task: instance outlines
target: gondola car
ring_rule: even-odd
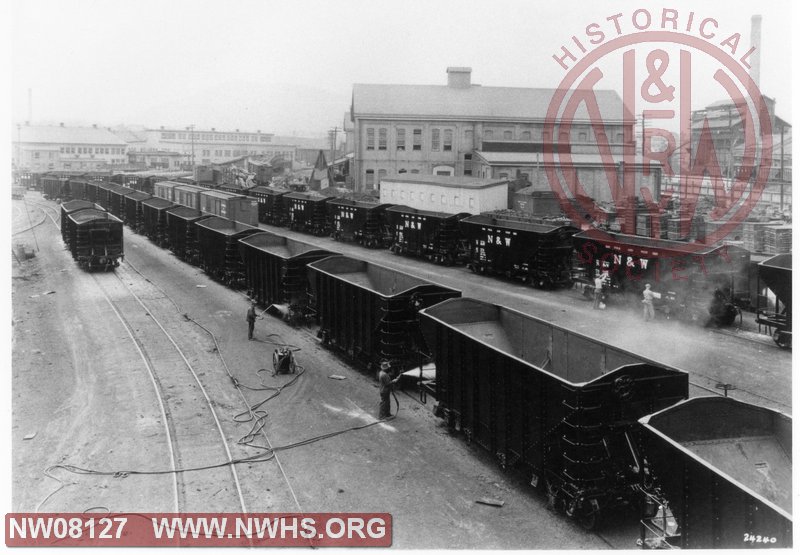
[[[392,205],[382,204],[375,198],[336,198],[327,201],[328,217],[331,227],[331,235],[336,241],[355,242],[367,248],[386,248],[390,243],[391,239],[385,217],[385,211]]]
[[[451,299],[421,311],[422,329],[435,356],[437,412],[452,430],[457,430],[499,459],[501,466],[518,469],[532,485],[545,491],[551,506],[579,520],[587,529],[596,526],[604,513],[617,506],[637,503],[641,456],[635,435],[637,419],[688,397],[688,375],[541,319],[505,307],[470,298]]]
[[[769,307],[763,309],[760,305],[761,299],[759,296],[756,320],[760,328],[763,324],[771,332],[773,339],[778,346],[785,349],[791,348],[792,344],[792,254],[778,254],[758,264],[758,280],[763,281],[766,285],[776,296],[774,310]]]
[[[275,226],[284,227],[288,222],[288,207],[284,197],[291,192],[289,189],[259,185],[250,189],[247,194],[252,197],[258,199],[258,216],[259,222]]]
[[[162,248],[168,246],[167,221],[166,211],[175,205],[171,201],[161,198],[154,198],[141,201],[143,221],[143,232],[148,238]]]
[[[383,266],[343,256],[333,256],[309,264],[311,293],[320,328],[319,333],[325,345],[335,349],[368,368],[374,368],[383,360],[389,361],[395,369],[409,368],[426,360],[431,355],[419,330],[419,310],[449,298],[460,296],[460,292]]]
[[[641,542],[648,547],[661,547],[719,549],[746,548],[792,548],[792,418],[773,410],[745,403],[726,397],[700,397],[689,400],[642,418],[642,441],[646,464]]]
[[[261,305],[271,308],[292,324],[298,324],[309,316],[307,311],[309,283],[307,264],[337,254],[306,243],[267,232],[259,232],[239,240],[239,247],[245,268],[245,279],[248,295]]]
[[[166,210],[168,241],[169,249],[179,258],[194,265],[199,265],[199,254],[197,238],[197,231],[194,224],[198,221],[212,216],[203,213],[199,210],[183,206],[174,206]]]
[[[107,271],[116,268],[124,256],[123,245],[123,226],[122,221],[104,210],[100,210],[93,208],[88,208],[68,214],[67,218],[70,222],[70,227],[74,228],[74,239],[70,239],[70,249],[74,260],[78,262],[79,266],[90,271],[97,270]]]
[[[521,280],[541,288],[550,288],[571,285],[572,253],[572,237],[579,229],[570,226],[534,223],[518,218],[513,219],[499,215],[481,214],[462,219],[459,224],[461,235],[468,245],[467,266],[474,272],[495,274]]]
[[[637,307],[641,306],[642,292],[647,282],[659,296],[654,304],[657,310],[663,311],[667,318],[678,318],[706,325],[723,326],[732,324],[740,312],[737,305],[743,304],[749,293],[748,271],[750,252],[736,245],[709,246],[612,233],[593,229],[576,234],[573,238],[579,275],[587,284],[603,273],[608,273],[609,297]]]
[[[425,258],[431,261],[448,265],[456,263],[462,254],[463,249],[458,222],[471,214],[467,213],[450,214],[452,213],[424,211],[402,205],[394,205],[385,210],[387,222],[392,239],[390,250],[395,253]]]
[[[213,216],[195,222],[194,226],[197,233],[199,260],[199,266],[212,278],[234,288],[245,287],[245,268],[239,250],[239,240],[260,231],[258,228],[217,216]]]

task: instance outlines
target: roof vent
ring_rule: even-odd
[[[471,67],[447,67],[448,81],[448,86],[454,88],[469,88],[471,85]]]
[[[60,124],[60,127],[64,127],[64,123],[62,121]]]

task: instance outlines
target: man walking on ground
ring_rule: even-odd
[[[643,311],[645,321],[649,321],[655,319],[653,300],[655,298],[656,294],[650,289],[651,285],[649,283],[645,285],[645,288],[642,294],[644,299],[642,300],[644,312]]]

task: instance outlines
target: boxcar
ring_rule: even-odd
[[[501,466],[518,468],[535,485],[546,491],[550,505],[578,519],[586,528],[594,527],[603,513],[621,504],[635,502],[641,462],[636,443],[637,419],[688,397],[688,374],[665,367],[594,339],[509,308],[467,298],[449,300],[421,312],[423,331],[435,355],[437,414],[444,416],[449,427],[459,431],[498,458]]]
[[[197,239],[197,231],[193,223],[212,216],[204,214],[199,210],[181,206],[174,206],[166,210],[168,241],[170,250],[181,259],[195,265],[199,265],[199,253]]]
[[[473,272],[503,275],[530,283],[538,287],[555,287],[571,285],[572,255],[572,237],[579,229],[569,226],[541,224],[518,219],[514,220],[488,214],[481,214],[462,219],[459,225],[462,237],[466,240],[468,247],[468,266]]]
[[[775,342],[779,347],[787,349],[792,347],[792,254],[779,254],[757,264],[759,288],[762,281],[775,295],[775,308],[769,306],[761,307],[762,298],[758,297],[757,315],[756,320],[760,328],[763,324],[771,334]]]
[[[177,182],[164,180],[155,182],[153,186],[153,196],[174,202],[176,202],[175,198],[174,189],[186,184]]]
[[[462,246],[458,224],[460,220],[471,215],[467,213],[452,214],[448,213],[425,211],[401,205],[397,205],[386,209],[386,216],[392,243],[390,248],[393,253],[423,257],[436,263],[453,264],[458,260],[464,247]]]
[[[293,324],[307,317],[307,310],[309,283],[307,264],[337,254],[312,245],[267,232],[259,232],[240,240],[239,247],[245,267],[245,279],[248,295],[264,306],[276,305],[276,310],[289,322]]]
[[[258,201],[253,198],[220,191],[206,189],[200,193],[200,209],[206,214],[210,214],[248,225],[258,226]]]
[[[210,190],[208,188],[196,185],[183,184],[181,185],[176,185],[173,189],[174,202],[177,204],[188,207],[193,209],[200,210],[201,208],[200,193]]]
[[[245,286],[245,275],[244,266],[238,246],[239,240],[261,231],[257,228],[221,217],[214,216],[194,222],[197,233],[199,257],[199,265],[211,278],[236,288]]]
[[[650,283],[652,290],[661,295],[654,304],[670,318],[675,317],[704,324],[731,325],[739,312],[736,305],[744,303],[749,294],[749,251],[735,245],[709,246],[590,230],[576,234],[573,238],[579,275],[588,283],[603,272],[608,273],[610,292],[627,304],[641,308],[641,293],[646,283]]]
[[[142,233],[144,226],[144,217],[141,203],[145,200],[150,199],[151,195],[147,193],[139,191],[135,191],[125,195],[123,199],[124,201],[124,216],[123,221],[133,230],[138,233]]]
[[[647,502],[643,504],[643,542],[649,546],[716,549],[731,548],[792,547],[792,425],[790,417],[776,411],[723,397],[694,398],[641,419],[644,430],[642,434],[649,468],[648,483],[644,486]]]
[[[61,216],[60,218],[62,239],[67,247],[70,248],[71,242],[74,238],[75,234],[75,222],[68,218],[69,215],[80,210],[91,208],[98,210],[103,210],[100,206],[85,200],[74,200],[61,203]]]
[[[117,185],[102,181],[97,181],[96,194],[96,198],[94,202],[102,206],[104,210],[110,211],[111,200],[110,195],[110,189],[113,187],[118,187]]]
[[[259,222],[281,227],[287,225],[288,221],[288,208],[287,203],[283,196],[291,192],[289,189],[264,186],[257,186],[252,188],[248,191],[248,195],[258,200],[258,214]]]
[[[448,298],[460,296],[460,292],[383,266],[343,256],[334,256],[308,264],[312,296],[312,309],[316,310],[321,335],[324,343],[370,369],[382,360],[390,360],[395,368],[407,368],[426,360],[430,353],[419,330],[418,311]]]
[[[388,247],[391,243],[391,238],[385,218],[385,211],[392,205],[386,204],[381,204],[375,200],[359,200],[343,198],[337,198],[328,201],[327,205],[332,237],[338,241],[355,242],[368,248]]]
[[[92,208],[87,208],[71,213],[67,217],[70,222],[70,226],[74,231],[74,239],[70,239],[70,250],[74,259],[78,262],[79,266],[90,271],[100,269],[107,271],[118,266],[120,261],[124,257],[123,244],[123,226],[122,221],[105,211]]]
[[[292,230],[308,233],[318,236],[328,235],[330,231],[330,224],[328,220],[326,204],[328,200],[336,197],[322,194],[315,191],[307,192],[290,192],[283,197],[287,207],[288,226]]]
[[[149,239],[161,247],[167,246],[168,235],[167,234],[167,223],[166,210],[174,206],[172,202],[162,198],[154,198],[156,197],[141,201],[143,228],[143,232]]]

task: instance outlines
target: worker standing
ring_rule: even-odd
[[[262,316],[256,314],[256,302],[252,301],[246,315],[246,320],[248,323],[248,340],[253,340],[254,329],[255,323],[256,318],[262,319]]]
[[[400,379],[398,378],[392,379],[389,372],[390,370],[390,363],[387,361],[382,361],[378,376],[380,397],[379,418],[381,420],[391,417],[391,409],[390,396],[393,389],[393,385]]]
[[[655,318],[653,300],[657,295],[650,289],[651,285],[649,283],[645,285],[645,288],[642,294],[643,296],[642,302],[643,304],[643,310],[644,320],[647,321],[654,320]]]
[[[593,309],[597,309],[601,308],[603,295],[603,290],[607,274],[604,272],[595,278],[594,285],[594,298]]]

